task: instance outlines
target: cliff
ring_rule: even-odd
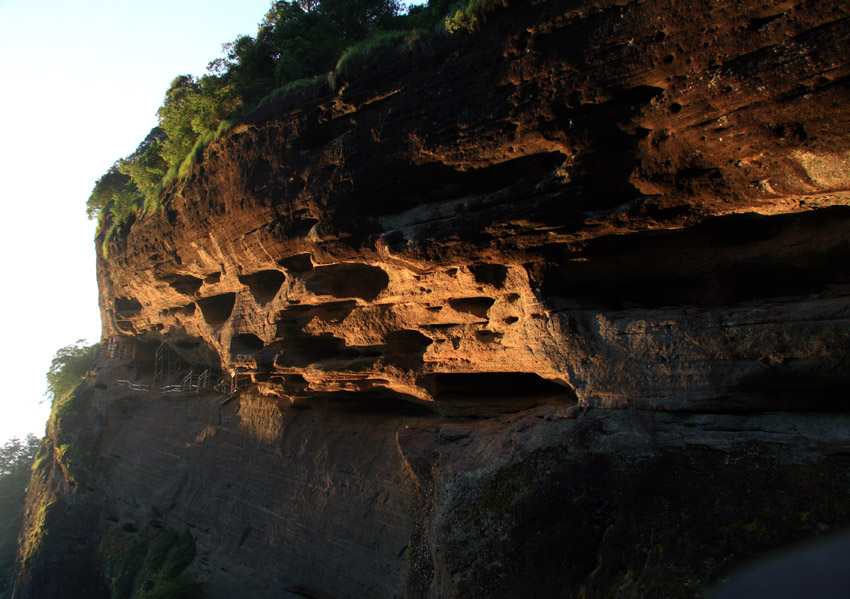
[[[109,597],[111,563],[101,541],[117,529],[130,540],[153,529],[190,531],[198,554],[192,566],[209,597],[693,597],[734,567],[772,548],[849,524],[850,432],[846,402],[850,373],[850,63],[850,10],[841,2],[540,1],[507,3],[476,33],[423,39],[401,50],[379,51],[361,71],[305,89],[265,106],[210,146],[189,177],[169,192],[165,208],[98,242],[98,276],[105,342],[96,377],[74,397],[72,410],[51,424],[50,449],[34,473],[16,597]],[[177,383],[181,392],[155,393]]]

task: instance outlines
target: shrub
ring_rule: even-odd
[[[459,4],[454,8],[454,12],[449,13],[444,22],[446,31],[453,33],[460,31],[464,31],[473,32],[480,28],[486,21],[486,17],[500,7],[505,5],[505,0],[468,0]]]
[[[58,412],[77,387],[86,377],[93,364],[99,344],[85,345],[85,341],[81,339],[76,342],[60,349],[56,352],[46,376],[48,388],[46,395],[53,399],[53,412]]]
[[[117,599],[203,599],[203,584],[196,580],[194,573],[186,570],[195,558],[195,545],[191,535],[187,530],[182,536],[169,529],[156,533],[149,528],[144,528],[135,539],[124,533],[117,527],[113,527],[102,539],[99,552],[106,565],[106,573],[114,573],[111,582],[112,598]]]
[[[119,170],[119,162],[115,162],[106,173],[97,180],[88,200],[86,204],[87,208],[87,214],[90,219],[94,218],[105,208],[108,203],[112,201],[114,195],[121,192],[130,181],[130,177]]]
[[[275,102],[284,98],[290,94],[300,89],[321,83],[325,79],[321,75],[314,77],[308,77],[289,82],[273,90],[261,99],[257,104],[257,108]]]
[[[380,49],[396,47],[403,43],[411,33],[407,31],[380,31],[348,48],[339,59],[334,70],[335,77],[349,78],[353,74],[361,70],[369,61],[371,56]]]
[[[41,445],[41,440],[33,435],[28,435],[24,441],[14,438],[4,443],[0,449],[0,592],[8,586],[14,574],[14,563],[18,545],[18,539],[23,523],[27,486],[30,480],[30,468]]]
[[[112,595],[113,599],[131,599],[133,595],[133,589],[137,574],[143,563],[148,549],[147,543],[135,539],[130,542],[128,546],[121,556],[119,561],[117,574],[112,580],[111,585]]]
[[[275,0],[259,25],[256,37],[242,36],[223,46],[225,56],[208,63],[208,73],[198,78],[191,75],[180,75],[173,80],[157,113],[159,123],[132,154],[117,161],[96,183],[86,205],[89,218],[99,215],[98,235],[105,234],[104,257],[109,238],[130,226],[136,219],[161,207],[164,190],[190,174],[192,165],[200,161],[207,145],[250,111],[306,85],[312,85],[329,72],[333,88],[337,77],[350,77],[365,67],[377,49],[397,47],[406,41],[408,47],[426,31],[441,30],[445,32],[474,31],[506,0],[431,0],[423,7],[413,7],[407,15],[400,15],[401,5],[397,0]]]

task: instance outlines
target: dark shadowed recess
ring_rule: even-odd
[[[280,289],[285,280],[285,276],[282,272],[275,270],[266,270],[247,275],[241,275],[238,277],[240,282],[248,286],[252,294],[259,304],[264,305],[273,299]]]
[[[134,298],[125,298],[121,297],[115,299],[114,302],[115,312],[117,316],[127,317],[136,316],[141,312],[142,306],[140,302]]]
[[[302,334],[298,336],[288,337],[268,348],[278,351],[275,361],[275,365],[280,367],[293,366],[303,366],[344,358],[345,346],[344,340],[329,334],[317,335]]]
[[[489,310],[495,302],[495,298],[485,297],[471,297],[467,298],[458,298],[449,300],[449,304],[455,311],[468,313],[480,318],[486,318]]]
[[[160,345],[160,341],[137,341],[135,347],[135,353],[134,366],[136,373],[137,379],[147,379],[153,377],[155,369],[156,352]]]
[[[431,406],[419,399],[384,387],[377,386],[363,390],[351,392],[343,391],[336,391],[332,393],[311,393],[310,398],[303,401],[311,407],[321,407],[339,412],[377,416],[429,416],[434,414]]]
[[[788,359],[776,364],[763,364],[763,370],[744,378],[726,400],[740,401],[742,411],[752,410],[753,405],[760,406],[769,405],[772,410],[801,410],[844,411],[848,410],[848,395],[847,391],[850,387],[850,357],[846,353],[838,352],[832,356],[809,359]]]
[[[559,152],[547,152],[514,159],[488,167],[461,171],[441,163],[414,165],[404,162],[393,164],[377,163],[374,168],[358,171],[358,180],[353,182],[354,189],[336,214],[344,218],[398,214],[421,204],[451,200],[464,197],[491,193],[523,183],[532,185],[543,179],[565,161],[565,155]]]
[[[285,268],[291,273],[305,273],[313,270],[312,255],[307,253],[287,257],[278,261],[278,264]]]
[[[515,397],[560,398],[567,400],[575,399],[575,392],[570,388],[545,379],[534,373],[518,372],[486,372],[482,373],[443,373],[426,376],[423,380],[426,387],[430,389],[437,400],[462,399],[478,399]]]
[[[230,348],[230,354],[234,356],[237,355],[252,355],[263,350],[265,343],[257,336],[250,333],[242,333],[234,336],[231,341]]]
[[[329,302],[314,306],[306,305],[299,305],[289,306],[278,314],[276,322],[277,328],[277,336],[281,338],[301,333],[303,327],[315,318],[325,322],[341,322],[352,312],[357,305],[354,300],[347,301]]]
[[[315,267],[312,277],[308,278],[305,282],[307,290],[317,295],[328,295],[338,298],[358,298],[368,301],[374,300],[389,284],[389,278],[386,272],[379,267],[358,263],[341,263]]]
[[[189,275],[180,275],[171,279],[168,284],[173,289],[179,293],[189,296],[194,296],[198,291],[204,282],[202,279]]]
[[[312,365],[321,366],[326,362],[329,368],[354,370],[372,363],[383,355],[385,346],[347,346],[344,339],[329,334],[313,335],[303,332],[296,326],[279,326],[278,331],[281,338],[266,346],[263,351],[263,361],[278,368],[301,367]]]
[[[547,380],[534,373],[512,372],[492,372],[488,373],[445,373],[423,376],[418,382],[435,398],[433,409],[445,418],[467,418],[472,419],[493,418],[546,405],[558,405],[571,406],[577,404],[577,398],[573,389]]]
[[[498,289],[503,287],[507,276],[508,270],[507,266],[499,264],[481,263],[475,263],[469,267],[477,283],[486,285],[490,285]]]
[[[785,296],[795,296],[824,292],[830,285],[850,283],[850,207],[836,207],[806,213],[772,216],[745,214],[717,218],[687,230],[610,236],[593,241],[578,255],[566,256],[560,248],[553,247],[543,254],[552,266],[542,273],[541,294],[546,297],[568,298],[589,306],[610,308],[685,305],[710,306]]]
[[[416,355],[421,356],[433,342],[433,340],[420,332],[415,330],[399,330],[390,332],[385,336],[386,350],[391,355]]]
[[[231,315],[235,302],[236,297],[235,293],[226,293],[221,295],[198,299],[197,304],[201,311],[205,320],[211,327],[216,328],[224,324]]]

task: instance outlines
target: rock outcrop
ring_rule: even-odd
[[[47,460],[31,492],[31,523],[41,497],[50,531],[24,548],[18,597],[46,596],[44,574],[71,552],[96,572],[98,540],[110,522],[131,532],[148,523],[191,531],[199,551],[195,566],[211,597],[313,597],[692,596],[730,567],[778,545],[848,523],[850,343],[850,10],[841,2],[538,1],[508,3],[477,34],[425,39],[375,57],[361,73],[297,92],[259,110],[207,149],[202,162],[168,197],[165,207],[99,243],[98,272],[105,337],[133,349],[126,359],[103,357],[98,378],[74,398],[79,414],[55,430],[54,446],[73,443],[80,454]],[[161,347],[173,360],[172,376],[222,371],[230,384],[228,392],[159,395],[121,383],[165,384]],[[107,596],[107,580],[64,586],[50,597]]]

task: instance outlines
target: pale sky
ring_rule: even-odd
[[[0,362],[6,371],[0,402],[0,442],[32,432],[43,436],[49,406],[43,400],[46,372],[57,349],[84,337],[91,343],[100,339],[100,327],[95,273],[94,222],[86,220],[85,203],[95,182],[117,158],[130,154],[156,122],[156,111],[171,80],[180,73],[204,74],[207,63],[221,55],[221,45],[243,34],[256,35],[257,25],[271,4],[269,0],[152,0],[146,2],[115,0],[41,0],[0,0],[0,114],[4,118],[0,132],[0,259],[2,266]]]

